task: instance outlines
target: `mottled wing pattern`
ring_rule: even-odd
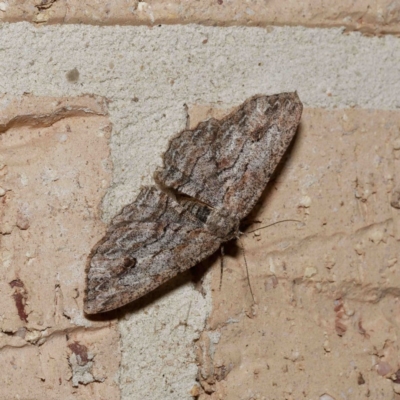
[[[108,311],[128,303],[144,295],[157,287],[180,272],[188,269],[217,250],[221,244],[221,240],[215,236],[206,228],[205,224],[179,205],[175,200],[155,187],[144,187],[135,201],[123,209],[121,213],[114,218],[105,236],[93,249],[89,257],[87,267],[87,280],[85,304],[85,312],[90,314]]]
[[[201,123],[193,130],[185,130],[172,139],[165,155],[163,167],[156,171],[155,180],[168,190],[162,191],[154,187],[144,187],[135,201],[126,207],[113,220],[105,236],[93,249],[88,260],[85,305],[85,312],[91,314],[112,310],[143,296],[180,272],[188,269],[217,250],[221,243],[237,236],[240,220],[248,214],[255,205],[283,154],[294,135],[301,116],[302,105],[296,93],[285,93],[271,96],[254,96],[222,120],[211,119]],[[172,198],[171,191],[177,196]]]
[[[168,149],[164,156],[164,165],[155,172],[155,180],[162,185],[199,200],[216,209],[225,209],[233,217],[242,219],[250,212],[259,198],[278,163],[295,134],[302,112],[302,105],[296,93],[283,93],[271,96],[256,96],[249,99],[238,108],[222,120],[211,119],[200,123],[194,130],[184,130],[172,139]]]

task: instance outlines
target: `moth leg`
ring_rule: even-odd
[[[221,290],[222,284],[223,275],[224,261],[225,252],[224,251],[224,247],[222,244],[220,248],[221,255],[220,260],[221,260],[220,265],[221,271],[220,275],[220,279],[219,290]]]
[[[245,263],[247,278],[248,283],[250,292],[253,300],[253,303],[256,303],[255,300],[252,288],[250,281],[249,275],[248,266],[246,258],[245,253],[243,242],[238,236],[237,238],[240,244],[239,248],[241,248],[243,255],[243,256]]]

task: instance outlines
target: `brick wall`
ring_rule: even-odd
[[[2,367],[0,399],[234,399],[400,399],[399,300],[400,180],[399,176],[400,142],[400,55],[399,28],[400,2],[387,0],[326,2],[272,1],[120,1],[111,2],[43,0],[32,1],[0,1],[0,363]],[[136,196],[141,185],[148,184],[171,135],[212,116],[220,117],[255,93],[272,94],[296,89],[305,107],[298,134],[269,186],[248,220],[256,226],[290,218],[301,223],[283,223],[243,236],[241,242],[226,245],[222,281],[218,254],[123,309],[93,318],[82,312],[86,259],[93,245],[101,238],[111,217]]]

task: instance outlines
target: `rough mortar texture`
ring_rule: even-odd
[[[272,341],[276,335],[289,341],[291,349],[276,348],[285,358],[268,353],[274,375],[271,384],[281,378],[279,367],[288,377],[300,356],[304,358],[304,371],[310,371],[307,342],[299,340],[310,333],[307,327],[315,328],[314,347],[321,352],[320,339],[326,336],[328,352],[323,353],[329,367],[330,357],[352,357],[347,349],[357,335],[366,341],[367,355],[371,348],[370,337],[377,341],[378,355],[370,355],[369,371],[362,356],[336,373],[350,374],[355,364],[365,378],[387,391],[392,382],[376,375],[375,369],[393,372],[397,368],[389,356],[382,361],[391,366],[384,370],[375,357],[385,357],[381,345],[392,326],[382,319],[385,333],[377,340],[365,319],[372,311],[357,307],[355,301],[365,302],[364,283],[376,286],[375,277],[384,289],[394,268],[388,266],[396,258],[393,242],[398,239],[395,220],[398,211],[388,204],[394,200],[389,192],[389,178],[381,168],[391,174],[393,182],[397,183],[389,152],[396,135],[394,127],[384,139],[366,137],[363,143],[359,130],[364,120],[377,120],[377,126],[365,125],[366,133],[383,132],[384,120],[379,114],[348,114],[349,128],[336,126],[345,111],[331,111],[337,108],[370,108],[394,110],[400,106],[400,43],[395,37],[369,38],[356,33],[346,34],[340,29],[271,28],[183,26],[100,27],[71,25],[35,27],[26,23],[0,25],[0,92],[19,97],[26,92],[34,96],[64,97],[91,94],[107,98],[112,131],[110,144],[114,178],[102,204],[105,222],[137,194],[141,184],[148,183],[170,137],[187,124],[187,106],[208,104],[225,108],[238,104],[253,94],[297,90],[305,106],[326,108],[325,114],[305,114],[304,128],[284,170],[269,193],[278,192],[274,202],[272,194],[264,199],[268,212],[256,216],[262,220],[293,217],[294,212],[305,224],[303,228],[284,227],[262,232],[260,242],[253,238],[244,239],[250,274],[259,304],[258,309],[252,310],[243,269],[230,266],[224,276],[223,289],[230,282],[229,275],[238,276],[239,284],[230,289],[232,307],[197,290],[198,277],[187,274],[125,310],[120,323],[122,358],[119,378],[113,372],[118,360],[108,357],[113,363],[105,373],[97,370],[91,337],[77,343],[87,348],[85,359],[71,355],[84,347],[74,347],[75,339],[63,337],[67,351],[64,366],[69,371],[76,371],[75,381],[69,380],[65,390],[78,390],[83,399],[89,397],[89,391],[110,383],[106,390],[115,390],[110,382],[119,379],[123,399],[189,399],[194,386],[197,368],[193,341],[199,338],[209,312],[225,312],[226,319],[212,313],[206,333],[212,349],[200,339],[197,347],[204,350],[200,380],[210,396],[232,390],[245,378],[236,373],[242,369],[247,377],[266,373],[263,355],[259,359],[260,367],[254,367],[253,346],[263,329]],[[14,264],[20,275],[12,274],[13,269],[3,265],[5,292],[1,295],[5,310],[9,308],[12,329],[24,326],[23,319],[46,323],[50,307],[38,298],[18,314],[13,293],[23,303],[25,297],[42,289],[43,278],[53,286],[51,294],[56,298],[57,277],[50,261],[34,279],[23,276],[29,272],[23,259]],[[72,259],[58,281],[68,289],[68,315],[76,325],[99,324],[105,336],[116,334],[111,322],[110,333],[105,333],[102,323],[81,318],[79,304],[73,301],[73,287],[82,285],[85,257],[102,228],[92,231],[82,221],[59,237],[55,249],[66,249],[63,240],[78,240],[66,255]],[[107,151],[92,147],[84,160],[99,163],[89,174],[86,188],[100,187],[101,191],[90,198],[90,206],[80,205],[81,213],[93,212],[88,224],[101,223],[94,210],[109,183],[102,175]],[[33,227],[14,203],[12,211],[14,229],[21,236],[22,258],[33,242],[26,236]],[[61,167],[57,164],[50,172],[37,178],[55,188]],[[15,188],[23,187],[29,167],[21,168],[16,161]],[[80,173],[88,168],[84,162],[64,158],[62,162]],[[323,248],[336,260],[331,272],[322,265]],[[231,367],[232,375],[221,372],[220,382],[207,366]],[[278,246],[270,255],[273,274],[266,274],[263,268],[270,246]],[[255,339],[244,343],[246,336],[228,330],[239,325]],[[380,296],[390,303],[396,296],[382,295],[378,293],[368,304],[380,305]],[[359,242],[373,261],[350,250]],[[56,219],[63,217],[59,207],[53,206],[46,211]],[[311,320],[304,327],[297,319],[297,308]],[[244,393],[244,398],[262,396],[260,385],[254,383],[254,394]],[[55,126],[65,130],[65,121],[61,120],[49,128],[57,142]],[[274,389],[290,398],[297,387]],[[312,301],[321,301],[327,313],[312,308]],[[280,325],[268,319],[273,312],[281,315]],[[17,279],[31,283],[22,288],[17,280],[12,289],[8,282]],[[48,342],[40,347],[27,347],[34,357]],[[84,131],[86,135],[98,133],[100,128],[92,127]],[[386,111],[394,126],[398,113]],[[75,144],[80,150],[88,140],[86,136]],[[50,222],[46,221],[41,228],[48,236]],[[14,389],[25,376],[22,372],[14,381]],[[285,263],[280,261],[278,253],[286,250]],[[229,341],[233,349],[231,360],[226,347]],[[38,171],[46,170],[46,159],[38,158],[43,164]],[[86,197],[77,192],[77,201],[84,203]],[[275,324],[283,328],[277,334],[270,326]],[[274,352],[266,341],[262,351]],[[299,330],[297,336],[286,339],[295,328]],[[246,317],[255,323],[250,327],[243,323]],[[14,362],[15,354],[7,354],[7,362]],[[349,296],[355,286],[360,297]],[[337,182],[340,170],[346,183]],[[357,328],[357,316],[362,316],[361,328]],[[17,352],[18,344],[4,350]],[[342,197],[343,207],[336,196],[338,189]],[[32,371],[32,380],[36,382],[39,375]],[[371,316],[371,324],[377,324],[377,317]],[[28,132],[16,142],[27,140]],[[342,335],[338,338],[332,321]],[[11,329],[13,335],[7,340],[19,340]],[[286,311],[294,324],[286,321]],[[313,117],[320,123],[313,128]],[[370,173],[373,168],[378,170],[372,178]],[[277,283],[277,290],[267,289]],[[391,354],[398,354],[392,344]],[[1,135],[11,135],[11,129]]]
[[[205,327],[205,319],[207,311],[211,309],[211,291],[205,294],[203,290],[196,290],[196,283],[198,279],[191,270],[154,292],[135,302],[130,307],[126,307],[126,312],[120,323],[122,342],[122,365],[130,372],[122,374],[120,381],[122,399],[128,399],[153,398],[190,399],[189,391],[196,384],[194,379],[197,375],[198,370],[193,343],[198,340]],[[208,278],[202,284],[208,287]],[[205,267],[199,271],[206,271]]]

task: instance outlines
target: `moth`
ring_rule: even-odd
[[[199,124],[195,129],[182,131],[172,138],[163,157],[163,166],[157,169],[154,176],[157,186],[142,187],[136,201],[124,207],[112,221],[105,235],[93,248],[88,258],[84,310],[88,314],[106,312],[122,306],[148,293],[179,273],[192,267],[215,252],[225,242],[239,236],[239,223],[251,211],[260,197],[282,156],[293,138],[300,120],[303,106],[296,92],[276,94],[271,96],[259,95],[250,98],[226,117],[219,120],[212,118]]]

